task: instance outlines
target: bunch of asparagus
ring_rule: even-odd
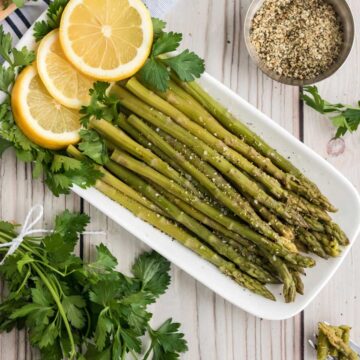
[[[337,327],[329,325],[325,323],[319,323],[317,349],[317,360],[327,360],[330,356],[334,359],[344,360],[348,359],[353,360],[358,360],[359,358],[357,354],[351,349],[350,344],[350,333],[351,327],[344,325]]]
[[[342,247],[348,244],[348,238],[331,219],[328,213],[336,210],[318,188],[295,167],[211,97],[195,82],[185,83],[174,77],[167,92],[153,92],[134,77],[125,83],[114,85],[110,93],[119,100],[124,112],[112,123],[101,119],[91,119],[89,126],[106,140],[107,147],[111,155],[109,160],[99,168],[104,176],[95,186],[102,192],[141,218],[172,237],[216,266],[224,273],[246,288],[271,300],[275,300],[274,295],[266,288],[266,284],[282,283],[285,302],[293,302],[297,293],[303,294],[304,288],[301,277],[306,268],[316,265],[314,259],[299,252],[313,252],[324,259],[339,255]],[[77,148],[70,146],[67,152],[78,159],[84,156]]]

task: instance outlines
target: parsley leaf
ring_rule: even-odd
[[[153,350],[153,360],[172,360],[179,359],[180,353],[187,351],[187,343],[185,339],[183,334],[178,332],[180,327],[180,324],[172,322],[172,319],[169,319],[156,330],[149,329],[151,340],[151,347],[149,351]]]
[[[87,128],[91,119],[94,118],[99,119],[103,119],[109,121],[113,121],[113,119],[117,118],[119,112],[118,111],[119,100],[113,95],[109,95],[107,94],[110,84],[105,82],[95,82],[92,89],[90,89],[91,100],[89,106],[83,106],[79,113],[84,114],[84,115],[80,120],[83,126]]]
[[[13,68],[12,67],[6,68],[2,65],[0,67],[0,90],[4,92],[7,92],[11,84],[14,82],[15,78],[15,73]]]
[[[305,86],[304,89],[304,94],[302,95],[302,99],[305,103],[316,111],[329,117],[329,118],[332,123],[337,129],[335,137],[338,138],[344,136],[348,132],[352,133],[356,131],[360,124],[360,101],[357,107],[353,107],[339,103],[337,104],[332,104],[322,98],[318,92],[318,88],[315,86]]]
[[[150,253],[146,253],[140,256],[132,267],[132,271],[134,275],[137,279],[141,281],[142,285],[141,287],[143,291],[150,292],[155,298],[162,294],[166,291],[170,283],[170,277],[168,273],[170,269],[170,263],[160,255],[155,252]]]
[[[81,162],[75,159],[71,158],[70,157],[57,154],[55,154],[52,162],[51,169],[54,173],[59,172],[63,170],[67,171],[72,170],[79,170],[81,167]]]
[[[167,33],[162,33],[153,44],[152,55],[153,56],[155,57],[159,55],[175,51],[179,46],[182,40],[182,34],[180,33],[171,32]]]
[[[57,216],[55,220],[55,227],[54,232],[60,235],[65,238],[77,239],[78,235],[85,231],[86,227],[90,221],[89,215],[84,214],[80,214],[72,213],[66,209],[61,215]]]
[[[167,90],[170,79],[170,75],[168,70],[165,65],[161,63],[161,62],[154,58],[149,58],[141,70],[140,69],[139,75],[142,81],[149,86],[154,88],[163,92]]]
[[[66,314],[69,319],[70,323],[77,329],[82,329],[85,325],[85,315],[83,309],[86,305],[86,302],[81,295],[73,295],[71,296],[64,296],[62,301],[62,305]]]
[[[204,61],[199,56],[194,53],[189,51],[190,50],[185,50],[180,54],[176,56],[168,58],[163,59],[162,62],[169,66],[177,75],[182,81],[189,82],[193,81],[197,78],[201,76],[205,69],[205,65]]]
[[[88,267],[98,272],[102,272],[114,270],[118,264],[117,260],[116,259],[110,252],[105,245],[101,244],[100,245],[96,247],[96,258],[94,262],[89,264],[88,263]]]
[[[178,55],[172,56],[169,53],[176,51],[179,47],[182,40],[182,34],[174,32],[165,32],[164,29],[166,25],[164,21],[154,18],[153,17],[154,37],[154,41],[149,59],[147,60],[145,64],[140,70],[138,74],[140,78],[147,86],[163,92],[166,91],[169,85],[171,71],[175,72],[182,81],[192,81],[201,76],[205,69],[204,61],[194,53],[187,50],[184,51]]]
[[[78,146],[79,150],[85,155],[94,161],[98,164],[102,165],[106,164],[109,160],[108,151],[104,140],[96,131],[92,130],[84,130],[86,129],[80,131],[81,141]]]
[[[8,140],[2,139],[0,136],[0,158],[1,156],[6,150],[12,146],[11,142],[7,141]]]
[[[166,26],[166,22],[160,19],[156,18],[153,17],[152,19],[154,35],[154,39],[156,40],[163,32]]]
[[[12,51],[14,61],[13,65],[19,67],[27,66],[28,65],[32,63],[35,59],[35,54],[33,51],[29,51],[25,46],[21,50],[17,50],[15,47]]]
[[[47,20],[39,21],[35,23],[34,28],[34,36],[36,41],[40,41],[44,37],[51,31],[59,27],[61,18],[63,11],[69,0],[55,0],[50,3],[47,12]]]
[[[13,62],[11,57],[12,45],[12,38],[10,34],[9,33],[5,33],[2,24],[0,27],[0,54],[3,59],[12,66]]]

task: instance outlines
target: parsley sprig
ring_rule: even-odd
[[[332,104],[321,97],[316,86],[305,86],[304,89],[304,93],[302,96],[303,101],[309,106],[318,112],[325,115],[330,119],[332,123],[337,129],[335,137],[338,138],[344,136],[348,132],[352,133],[356,131],[360,124],[360,100],[358,103],[358,107],[354,107],[346,105],[340,103],[336,104]]]
[[[5,34],[2,26],[0,24],[0,55],[6,61],[6,65],[0,64],[0,92],[4,93],[5,99],[0,105],[0,157],[7,148],[13,147],[19,160],[33,164],[33,176],[36,178],[44,174],[46,184],[56,196],[69,193],[71,186],[75,184],[84,188],[92,186],[102,175],[89,162],[76,160],[71,158],[61,151],[57,152],[44,149],[30,141],[21,131],[16,124],[12,113],[11,104],[11,90],[17,75],[24,67],[31,64],[35,58],[34,52],[29,50],[25,47],[20,50],[13,48],[11,34]]]
[[[170,54],[178,49],[182,40],[182,34],[174,32],[165,32],[166,23],[163,21],[155,18],[153,19],[154,35],[154,41],[149,58],[139,73],[141,80],[149,86],[160,91],[166,91],[170,80],[171,70],[183,81],[189,82],[199,78],[205,69],[204,61],[197,55],[189,50],[185,50],[178,55],[172,56]]]
[[[153,360],[178,359],[180,354],[188,349],[183,334],[179,333],[179,325],[170,319],[157,329],[153,329],[150,324],[152,316],[148,309],[167,289],[170,283],[170,263],[155,252],[141,254],[132,266],[132,276],[128,276],[116,271],[117,260],[102,243],[96,250],[96,256],[93,262],[87,263],[73,254],[79,236],[87,226],[89,219],[88,215],[65,212],[56,217],[54,231],[51,235],[41,238],[28,237],[13,255],[6,258],[4,265],[0,267],[0,276],[5,280],[9,293],[0,305],[0,331],[10,331],[14,328],[26,328],[32,345],[40,349],[42,358],[47,360],[70,359],[91,359],[98,360],[125,359],[126,354],[132,353],[135,359],[141,359],[142,345],[142,337],[147,333],[152,341],[144,358],[145,360],[151,355]],[[0,221],[0,244],[9,241],[17,236],[16,226],[11,223]]]
[[[50,32],[55,29],[59,27],[61,18],[63,11],[69,0],[53,0],[49,5],[47,12],[47,19],[45,20],[36,22],[34,26],[34,36],[36,41],[40,41],[44,37]]]

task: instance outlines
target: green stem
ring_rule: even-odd
[[[254,165],[239,153],[234,150],[213,134],[218,134],[217,130],[211,131],[207,131],[206,126],[203,127],[206,121],[205,114],[196,114],[196,106],[189,109],[188,117],[169,102],[149,90],[134,78],[131,78],[126,84],[126,88],[147,104],[155,108],[172,119],[181,126],[200,139],[206,144],[211,147],[233,164],[260,182],[278,199],[286,198],[287,191],[280,185],[278,181],[270,176]],[[183,102],[182,98],[178,97],[175,103]],[[173,94],[172,97],[177,96]]]
[[[115,85],[112,89],[113,95],[117,96],[123,105],[127,108],[150,122],[155,126],[160,128],[180,141],[191,148],[194,152],[204,160],[210,163],[237,185],[242,192],[252,196],[265,206],[271,209],[281,217],[292,223],[302,226],[306,225],[301,215],[285,204],[276,200],[270,196],[264,191],[246,175],[234,166],[219,153],[182,127],[173,122],[169,117],[147,105],[123,88]]]
[[[191,191],[200,196],[198,190],[194,187],[190,181],[185,178],[179,173],[156,155],[146,148],[142,146],[129,137],[125,132],[109,123],[109,121],[92,119],[90,122],[90,126],[100,133],[117,147],[118,147],[128,152],[137,158],[143,161],[164,175]]]
[[[146,165],[119,151],[115,151],[112,155],[112,159],[119,164],[157,184],[174,195],[182,199],[229,229],[247,238],[260,246],[264,246],[270,253],[285,257],[289,261],[295,264],[306,267],[312,266],[316,263],[311,258],[307,258],[295,253],[292,253],[278,244],[270,242],[269,240],[264,238],[259,234],[248,227],[230,217],[226,216],[218,209],[212,206],[207,202],[199,199],[195,196],[170,180]]]
[[[146,207],[163,215],[164,215],[163,211],[157,207],[126,184],[122,182],[103,167],[95,165],[98,170],[103,174],[102,179],[104,182],[114,187],[121,192],[140,203]],[[71,156],[77,159],[84,159],[85,157],[77,148],[71,145],[67,149],[67,153]],[[107,165],[110,171],[112,166],[116,164],[111,161],[108,161]]]
[[[212,169],[208,171],[199,163],[201,160],[193,153],[186,159],[179,150],[183,146],[179,143],[169,142],[168,138],[163,139],[160,135],[144,122],[132,114],[128,121],[150,141],[157,145],[163,152],[170,155],[172,159],[178,163],[183,169],[205,187],[208,192],[217,200],[244,220],[249,222],[250,216],[256,223],[256,229],[258,229],[270,238],[274,239],[277,243],[281,241],[280,236],[273,231],[267,224],[260,219],[252,208],[244,198],[214,169],[205,162],[202,163]],[[197,158],[199,162],[193,163]],[[191,161],[187,161],[191,158]]]
[[[64,309],[61,303],[60,299],[58,295],[51,284],[48,279],[35,263],[32,263],[31,265],[37,273],[49,291],[53,298],[58,308],[60,314],[64,322],[65,327],[69,338],[71,348],[70,355],[70,359],[74,359],[76,355],[76,349],[74,339],[72,333],[71,327],[69,323]]]
[[[178,241],[186,247],[193,251],[201,257],[211,263],[226,275],[234,279],[237,283],[253,292],[274,301],[276,299],[273,295],[263,284],[237,269],[234,264],[224,259],[196,238],[173,222],[155,213],[122,194],[115,189],[103,182],[99,180],[96,185],[96,188],[115,201],[126,208],[139,218],[146,221],[157,228]]]
[[[227,129],[240,138],[244,139],[246,143],[253,147],[260,153],[268,158],[276,165],[284,171],[295,176],[302,185],[308,188],[308,191],[314,194],[313,200],[317,199],[320,205],[329,211],[336,211],[336,208],[333,207],[328,200],[320,191],[314,183],[308,179],[289,161],[278,153],[275,149],[270,146],[259,136],[251,130],[242,122],[237,120],[228,110],[212,97],[195,81],[189,83],[180,81],[176,76],[172,76],[175,82],[198,101],[203,106]]]

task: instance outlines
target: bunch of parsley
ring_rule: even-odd
[[[14,254],[6,258],[4,265],[0,266],[0,275],[6,283],[8,294],[0,305],[0,331],[10,331],[14,328],[26,328],[32,345],[40,349],[42,359],[51,360],[69,359],[114,360],[124,359],[128,353],[132,354],[134,359],[147,359],[162,360],[179,359],[179,354],[187,350],[187,345],[183,334],[178,332],[180,325],[169,319],[156,330],[149,325],[152,315],[148,310],[148,306],[167,290],[170,282],[170,263],[155,252],[142,254],[134,263],[131,277],[116,271],[117,261],[103,244],[97,247],[95,261],[87,264],[73,254],[79,235],[83,232],[89,221],[88,215],[65,212],[56,217],[54,231],[51,235],[41,238],[27,237]],[[0,243],[5,243],[17,236],[16,226],[6,222],[0,222]],[[150,339],[150,345],[144,357],[139,356],[143,349],[142,338],[147,333]]]
[[[360,124],[360,100],[358,103],[358,107],[354,107],[346,105],[340,103],[336,104],[332,104],[321,97],[316,86],[305,86],[304,89],[304,93],[302,96],[302,100],[309,106],[321,114],[323,114],[329,117],[332,123],[337,129],[335,139],[343,136],[348,132],[352,133],[356,131]]]

